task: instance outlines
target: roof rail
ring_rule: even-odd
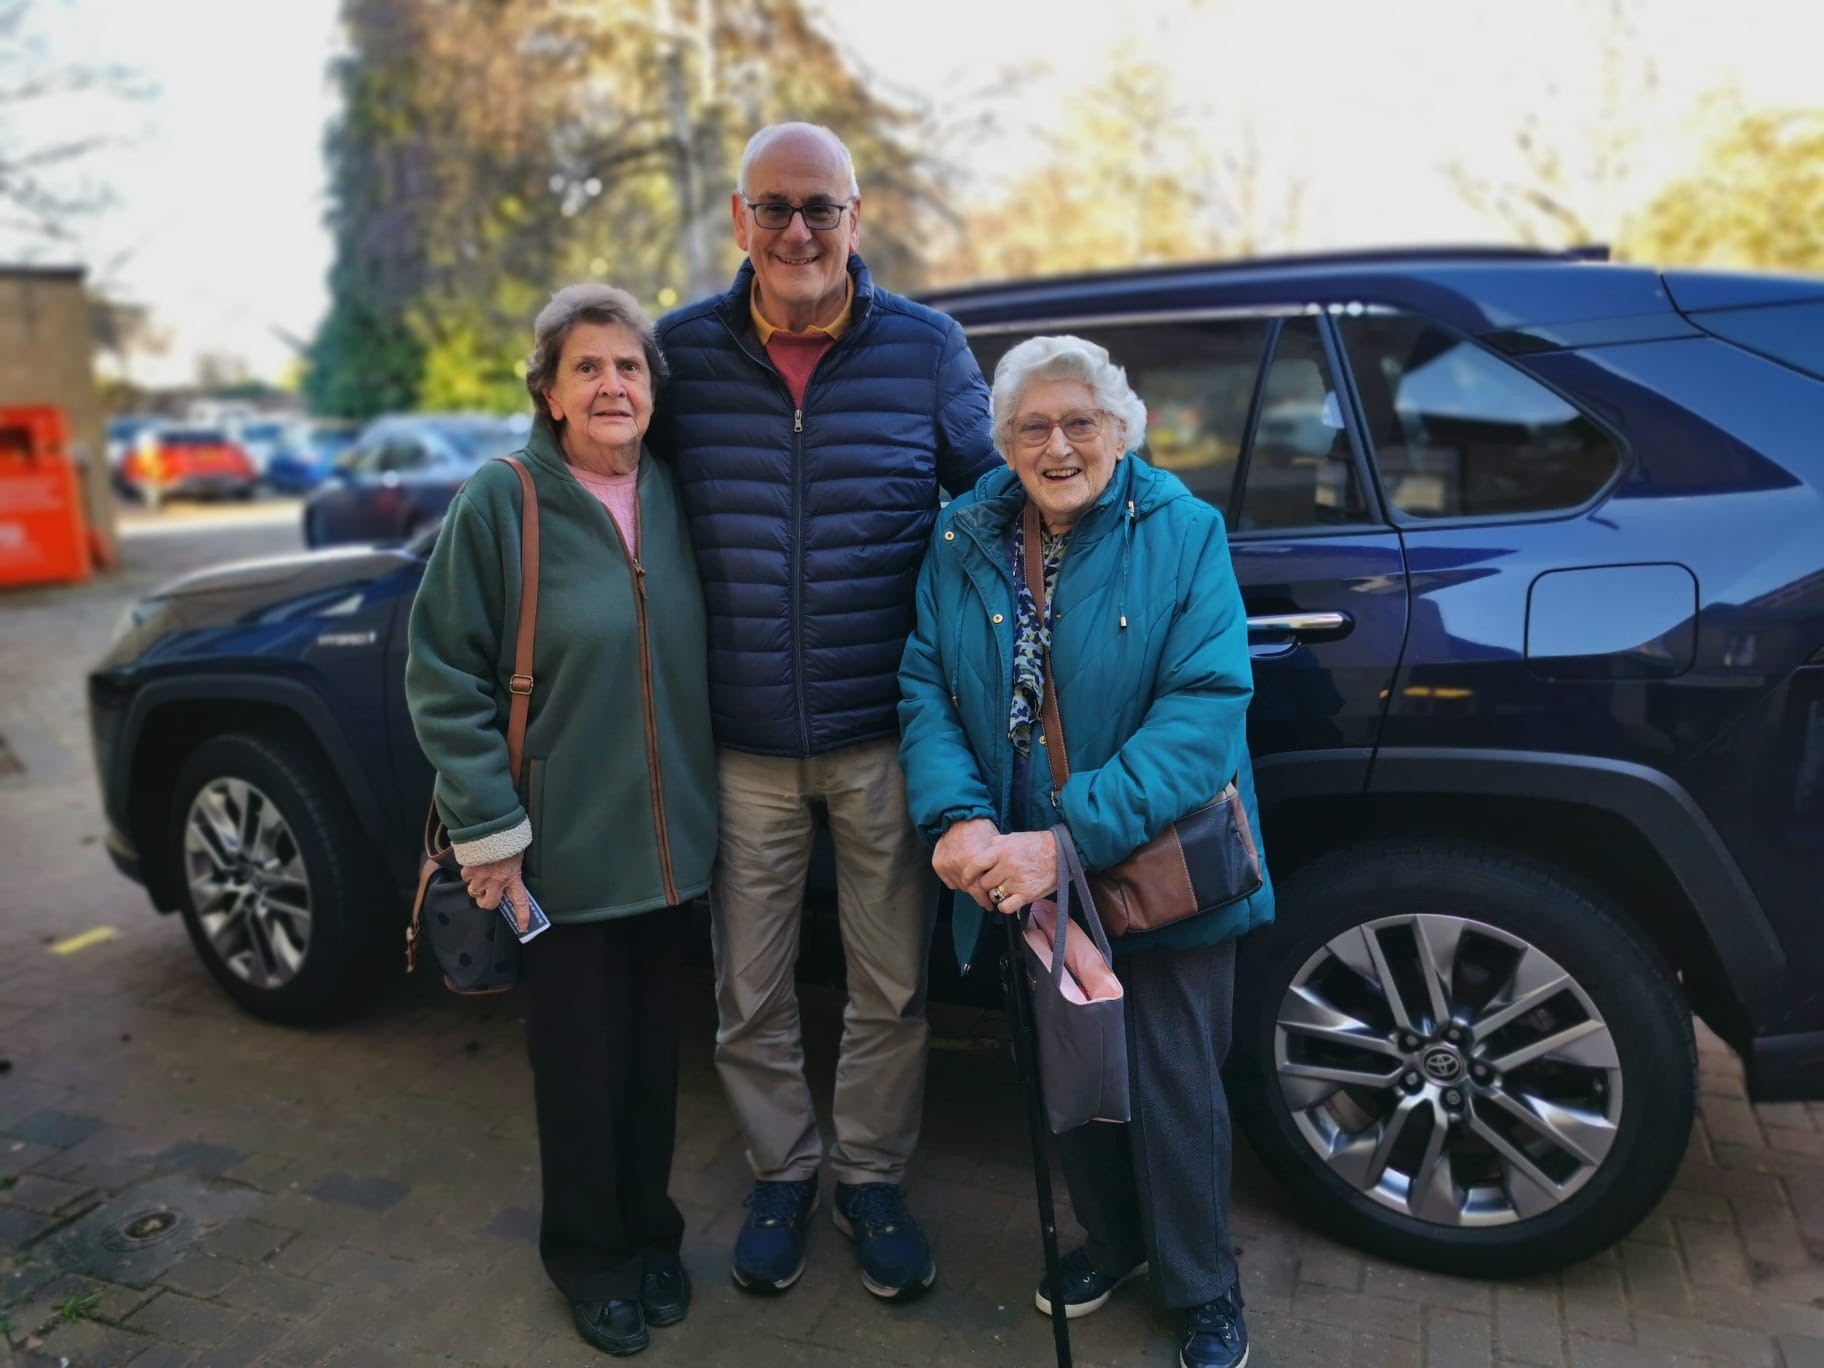
[[[1370,248],[1219,259],[1196,260],[1040,276],[991,279],[918,291],[917,297],[923,302],[964,297],[980,291],[999,291],[1010,285],[1057,285],[1080,281],[1087,283],[1112,277],[1141,278],[1195,271],[1201,273],[1387,264],[1416,261],[1608,261],[1610,248],[1605,244],[1582,245],[1563,249],[1517,245],[1471,245],[1467,244]]]

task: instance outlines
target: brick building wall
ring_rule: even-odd
[[[80,268],[0,267],[0,406],[50,404],[64,409],[74,451],[88,455],[85,498],[89,525],[99,527],[111,547],[114,533],[114,510],[105,448],[104,417],[94,382],[91,304]]]

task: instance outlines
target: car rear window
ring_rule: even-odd
[[[1824,379],[1824,301],[1702,312],[1691,315],[1692,321],[1713,335],[1817,378]]]
[[[1394,313],[1367,313],[1337,318],[1366,418],[1374,455],[1389,501],[1406,516],[1417,518],[1505,517],[1567,511],[1583,505],[1606,485],[1620,465],[1622,451],[1606,432],[1553,390],[1474,343],[1414,316]]]
[[[161,435],[160,440],[163,445],[175,447],[194,447],[224,445],[228,440],[225,434],[218,430],[170,430]]]
[[[477,462],[513,453],[525,445],[524,434],[504,424],[477,423],[439,426],[436,431],[450,443],[467,460]]]

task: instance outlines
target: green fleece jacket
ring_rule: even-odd
[[[406,693],[417,738],[437,773],[435,797],[460,859],[475,864],[525,850],[524,874],[529,891],[554,922],[586,922],[635,914],[700,897],[708,888],[717,839],[716,764],[707,705],[706,623],[696,565],[672,471],[647,452],[637,476],[640,557],[636,563],[607,509],[571,475],[550,425],[541,417],[521,454],[539,496],[541,556],[531,701],[520,784],[511,783],[505,738],[519,589],[521,490],[516,474],[502,462],[488,462],[467,481],[449,508],[410,615]]]

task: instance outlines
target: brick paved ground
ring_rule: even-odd
[[[0,597],[0,731],[25,772],[0,776],[0,1159],[0,1295],[11,1358],[21,1364],[392,1364],[565,1365],[599,1362],[569,1331],[566,1308],[543,1282],[533,1245],[538,1185],[529,1088],[514,1000],[467,1004],[421,981],[357,1024],[310,1034],[264,1026],[233,1011],[199,968],[176,921],[154,918],[141,893],[106,866],[81,714],[80,672],[99,652],[124,595],[180,565],[270,549],[281,524],[230,524],[129,539],[130,574],[105,586]],[[1706,1038],[1702,1055],[1703,1110],[1678,1184],[1657,1212],[1619,1248],[1560,1274],[1495,1285],[1424,1274],[1362,1256],[1301,1227],[1249,1155],[1237,1162],[1235,1223],[1259,1364],[1824,1365],[1824,1105],[1749,1106],[1732,1055]],[[845,1240],[820,1218],[804,1282],[785,1299],[755,1303],[730,1289],[724,1267],[748,1175],[708,1058],[711,1006],[703,978],[693,984],[675,1192],[692,1222],[687,1255],[698,1299],[686,1325],[656,1333],[651,1365],[1035,1364],[1050,1361],[1046,1325],[1029,1307],[1037,1260],[1021,1115],[989,1023],[950,1017],[931,1070],[925,1145],[911,1185],[941,1259],[938,1291],[912,1308],[883,1309],[860,1288]],[[175,1232],[182,1254],[156,1275],[111,1281],[81,1274],[84,1220],[111,1200],[127,1216],[137,1193],[214,1222]],[[1169,1363],[1173,1323],[1131,1292],[1075,1330],[1079,1363]],[[809,1004],[812,1065],[828,1084],[836,1005],[822,996]],[[59,957],[46,942],[102,925],[119,938]]]

